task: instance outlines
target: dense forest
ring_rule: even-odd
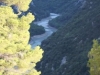
[[[94,0],[57,0],[50,1],[52,0],[39,0],[37,1],[33,0],[34,6],[36,6],[35,3],[37,3],[37,7],[44,11],[45,13],[52,12],[61,14],[62,15],[53,20],[48,23],[54,27],[58,28],[59,28],[58,31],[52,34],[53,35],[47,38],[47,39],[43,41],[41,47],[43,48],[44,52],[43,58],[42,61],[37,64],[38,66],[36,67],[37,69],[42,71],[42,74],[40,75],[91,75],[98,75],[100,74],[99,67],[100,67],[99,60],[100,59],[99,57],[97,59],[97,56],[99,56],[100,50],[99,47],[100,47],[98,42],[96,41],[94,41],[94,45],[93,42],[94,39],[98,40],[99,42],[100,32],[100,20],[99,22],[100,16],[100,1],[98,0],[94,1]],[[43,17],[43,13],[37,13],[37,18],[40,19]],[[97,52],[98,53],[97,55],[96,53],[95,49],[99,50]],[[42,16],[39,17],[39,15],[42,15]],[[60,28],[59,27],[59,25],[61,25]],[[36,10],[35,7],[34,10]],[[94,52],[95,54],[93,54]]]
[[[43,50],[38,46],[33,49],[30,48],[32,47],[28,44],[29,38],[29,33],[28,31],[30,27],[29,23],[30,24],[34,19],[34,17],[30,12],[25,15],[20,16],[23,12],[27,11],[29,7],[29,2],[30,4],[31,0],[25,0],[27,1],[21,0],[14,0],[16,1],[10,0],[0,0],[0,75],[40,75],[41,73],[41,72],[36,70],[35,68],[36,64],[42,57]],[[17,6],[18,10],[18,12],[19,13],[15,14],[13,9],[12,6],[13,5]]]
[[[36,16],[36,20],[41,20],[41,19],[46,17],[50,15],[50,13],[57,13],[61,15],[62,16],[60,16],[57,18],[51,21],[50,20],[50,25],[57,28],[63,25],[70,19],[71,19],[74,14],[82,8],[83,8],[85,1],[83,0],[51,0],[53,1],[49,0],[33,0],[33,1],[30,5],[30,9],[29,10]]]

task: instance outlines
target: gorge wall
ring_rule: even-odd
[[[99,0],[93,1],[95,0],[86,0],[86,1],[80,10],[74,15],[73,16],[68,22],[64,23],[64,25],[58,29],[58,31],[54,33],[47,39],[43,41],[41,47],[43,48],[44,52],[43,56],[44,56],[42,60],[37,64],[38,66],[36,67],[37,69],[42,71],[42,75],[89,75],[88,70],[90,69],[87,66],[88,56],[87,58],[88,53],[90,50],[92,46],[92,43],[93,39],[99,39],[100,35],[100,4],[99,6],[100,2]],[[66,0],[68,1],[70,0]],[[72,0],[74,1],[76,0]]]

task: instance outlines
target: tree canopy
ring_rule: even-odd
[[[14,5],[18,6],[19,10],[22,11],[26,11],[29,7],[29,3],[32,1],[30,0],[0,0],[0,2],[4,3],[8,6]]]
[[[38,46],[32,50],[30,45],[28,44],[29,38],[29,34],[28,29],[29,31],[30,26],[29,24],[34,20],[34,16],[30,13],[28,13],[25,17],[23,14],[23,16],[19,18],[17,14],[14,14],[13,9],[9,6],[14,5],[18,5],[18,7],[20,10],[21,11],[25,11],[29,8],[28,7],[30,0],[25,0],[27,1],[21,0],[0,0],[0,2],[6,3],[6,5],[4,6],[0,6],[0,75],[38,75],[41,73],[36,71],[38,70],[35,69],[36,64],[42,57],[43,50]]]
[[[97,40],[92,41],[94,42],[93,47],[89,53],[88,55],[89,59],[88,63],[88,67],[90,67],[90,72],[89,70],[90,74],[91,75],[100,75],[100,46]]]

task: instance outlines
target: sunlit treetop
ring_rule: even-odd
[[[0,7],[0,75],[40,75],[41,72],[37,72],[37,70],[35,68],[36,64],[42,57],[43,50],[38,46],[36,47],[37,48],[31,49],[31,47],[28,43],[29,39],[29,34],[28,29],[29,31],[30,26],[29,24],[34,20],[34,16],[30,13],[25,14],[27,15],[22,15],[22,17],[19,17],[18,14],[14,14],[13,10],[10,6],[14,4],[18,6],[21,11],[25,11],[28,9],[25,7],[28,7],[28,3],[31,1],[29,0],[30,1],[26,0],[28,1],[20,0],[21,1],[17,0],[18,1],[10,0],[0,0],[0,1],[5,3],[7,4],[3,6],[2,4]]]
[[[91,50],[88,55],[89,58],[88,63],[88,67],[91,69],[89,71],[90,75],[100,75],[100,45],[98,41],[96,40],[94,40],[93,43],[93,48],[92,46]]]
[[[29,7],[29,3],[32,1],[30,0],[0,0],[0,2],[2,2],[6,4],[7,6],[16,5],[19,9],[21,11],[26,11]]]

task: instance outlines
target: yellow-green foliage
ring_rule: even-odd
[[[90,67],[90,72],[89,70],[90,74],[91,75],[100,75],[100,45],[99,45],[97,40],[92,41],[94,42],[93,47],[91,50],[88,55],[89,59],[88,63],[88,67]]]
[[[33,19],[34,21],[34,16],[30,13],[29,13],[25,16],[23,16],[20,18],[19,19],[16,13],[15,15],[11,7],[7,6],[0,6],[0,75],[39,75],[40,73],[41,72],[37,72],[34,67],[35,67],[37,62],[41,60],[43,51],[38,45],[34,50],[32,50],[30,45],[28,45],[29,35],[29,34],[28,30],[30,25],[28,24],[31,23]],[[11,2],[18,1],[16,0],[1,0],[9,4]],[[29,3],[30,2],[26,2],[29,0],[24,1],[24,0],[20,0],[19,2],[23,1],[22,4],[23,2]],[[21,4],[21,9],[22,7],[22,6]],[[24,8],[26,7],[24,6],[23,6]],[[11,3],[13,4],[15,3]]]
[[[30,0],[0,0],[0,2],[2,2],[9,6],[14,5],[18,6],[19,10],[24,11],[26,11],[29,7],[29,3],[32,1]]]

